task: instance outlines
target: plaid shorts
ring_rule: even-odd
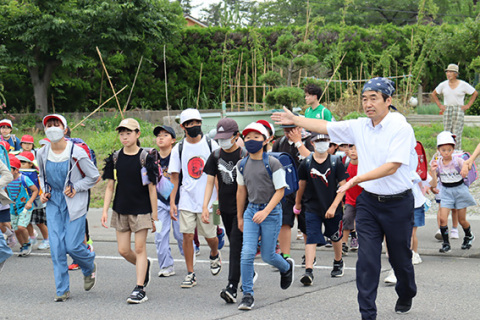
[[[46,217],[46,212],[45,208],[40,208],[38,209],[34,209],[32,213],[31,222],[33,224],[45,224],[45,226],[47,222]]]

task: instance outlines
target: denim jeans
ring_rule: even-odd
[[[254,259],[257,251],[259,236],[261,236],[261,254],[263,261],[274,266],[282,272],[288,271],[290,267],[289,263],[279,254],[275,253],[276,242],[278,237],[282,222],[282,213],[281,204],[278,204],[270,213],[262,223],[258,224],[252,221],[253,216],[259,211],[265,208],[267,204],[254,204],[250,203],[244,213],[243,246],[241,256],[241,271],[242,285],[244,294],[253,294]]]

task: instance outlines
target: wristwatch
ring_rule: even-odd
[[[294,144],[297,149],[301,147],[303,144],[301,141],[298,141]]]

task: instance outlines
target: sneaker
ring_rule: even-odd
[[[158,272],[158,277],[169,277],[175,275],[174,267],[173,265],[168,267],[160,269],[159,274]]]
[[[308,286],[312,285],[314,277],[312,272],[306,272],[302,277],[300,280],[300,281],[304,286]]]
[[[217,234],[218,242],[218,250],[220,250],[224,247],[225,241],[225,232],[224,228],[220,227],[221,233],[219,234]]]
[[[189,273],[185,278],[181,284],[181,288],[191,288],[197,284],[196,282],[196,278],[195,273]]]
[[[442,235],[440,230],[438,229],[434,237],[435,237],[436,240],[442,241],[443,239]]]
[[[255,271],[254,272],[253,281],[252,281],[254,285],[257,280],[258,278],[258,273]],[[242,284],[240,287],[240,291],[243,292],[243,287]]]
[[[470,249],[475,238],[475,237],[472,233],[470,237],[464,237],[464,239],[461,248],[463,250]]]
[[[305,268],[305,255],[302,256],[302,260],[301,267],[304,268]],[[316,256],[314,259],[313,266],[317,265],[316,264]]]
[[[297,232],[296,240],[304,240],[304,237],[302,232],[300,231]]]
[[[447,253],[451,251],[451,247],[449,243],[443,243],[442,246],[441,250],[440,248],[439,251],[441,253]]]
[[[342,243],[342,255],[347,256],[348,256],[348,253],[349,249],[347,245],[345,244],[347,243]]]
[[[396,303],[395,308],[395,312],[398,314],[405,314],[409,312],[412,306],[412,299],[404,300],[402,300],[399,298]]]
[[[413,265],[417,265],[423,262],[422,261],[422,260],[420,256],[417,252],[413,251],[412,252],[412,263]]]
[[[222,264],[220,251],[218,251],[218,253],[217,257],[212,259],[211,255],[210,258],[210,270],[212,274],[212,275],[216,276],[221,273],[222,268]]]
[[[358,250],[358,238],[356,237],[352,237],[350,243],[350,251],[354,251]]]
[[[325,246],[326,248],[330,248],[334,246],[333,245],[330,239],[329,238],[325,238],[325,242],[326,242]]]
[[[289,270],[285,272],[281,272],[281,281],[280,285],[283,290],[284,290],[290,287],[294,280],[294,264],[295,266],[294,260],[290,257],[285,260],[290,264],[290,266]]]
[[[97,276],[97,265],[94,261],[94,266],[93,270],[91,274],[87,276],[84,276],[84,289],[85,291],[89,291],[95,287],[97,279],[96,274]]]
[[[67,300],[70,296],[70,292],[68,291],[63,294],[64,295],[59,296],[55,295],[54,300],[54,302],[63,302]]]
[[[139,304],[144,302],[148,300],[148,298],[144,290],[137,287],[135,287],[131,294],[127,299],[127,303],[132,304]]]
[[[92,243],[88,244],[87,243],[87,248],[90,252],[94,252],[94,248]]]
[[[244,294],[244,295],[241,302],[238,307],[239,310],[251,310],[254,306],[254,299],[252,295],[250,294]]]
[[[342,277],[344,274],[344,264],[343,260],[338,261],[338,262],[334,260],[333,266],[333,270],[331,272],[331,277]]]
[[[450,239],[459,239],[459,235],[458,230],[457,228],[452,228],[449,235],[450,237]]]
[[[236,303],[237,291],[237,289],[232,285],[234,284],[229,284],[226,288],[221,291],[220,296],[221,298],[225,300],[226,303]]]
[[[37,244],[38,244],[38,241],[36,237],[30,237],[29,239],[29,243],[30,243],[32,247]]]
[[[200,246],[195,246],[197,245],[194,246],[195,250],[195,254],[197,257],[200,253]]]
[[[22,257],[22,256],[26,256],[30,255],[30,254],[32,250],[32,245],[30,243],[26,243],[21,247],[19,256]]]
[[[144,287],[145,289],[148,285],[150,281],[151,275],[151,262],[150,258],[147,257],[147,268],[144,281]]]
[[[49,241],[50,240],[43,240],[41,244],[39,245],[37,249],[42,250],[46,250],[50,248]]]
[[[69,265],[68,268],[69,271],[72,271],[80,269],[79,265],[74,263],[73,263]]]
[[[397,283],[397,279],[395,275],[393,268],[392,270],[390,270],[387,276],[384,280],[384,282],[388,285],[395,285]]]

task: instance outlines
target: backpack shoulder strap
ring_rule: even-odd
[[[182,161],[182,155],[184,143],[184,139],[186,138],[181,139],[178,143],[178,152],[180,161],[180,165]]]
[[[248,160],[249,156],[248,155],[245,157],[240,161],[239,168],[240,173],[243,175],[243,173],[246,163]]]
[[[239,148],[241,149],[240,154],[240,156],[242,159],[248,156],[248,151],[244,148]]]
[[[332,173],[335,173],[336,168],[336,164],[339,158],[339,156],[335,155],[330,155],[330,159],[331,163]]]
[[[270,156],[266,153],[264,151],[262,158],[263,162],[268,173],[271,178],[273,175],[272,171],[270,167]]]
[[[114,152],[112,156],[113,161],[114,165],[114,168],[116,168],[116,164],[118,160],[120,150],[118,150]]]
[[[303,160],[306,162],[306,165],[309,172],[311,168],[312,158],[313,160],[313,153],[311,153]]]
[[[221,148],[219,148],[215,150],[214,149],[213,153],[215,160],[218,161],[220,157],[220,154]]]
[[[209,147],[210,153],[212,152],[212,139],[207,135],[205,135],[206,140]]]
[[[145,167],[146,163],[147,155],[148,155],[148,151],[144,148],[142,148],[140,155],[140,161],[141,167]]]
[[[324,117],[325,110],[325,106],[322,110],[322,119],[326,119]]]

